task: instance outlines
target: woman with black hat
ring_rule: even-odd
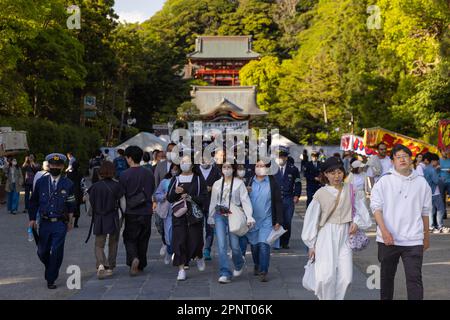
[[[302,239],[309,249],[309,259],[314,261],[315,277],[315,294],[321,300],[343,300],[348,286],[351,284],[353,267],[352,256],[352,251],[348,243],[349,236],[356,233],[358,229],[367,229],[371,224],[369,213],[362,199],[352,197],[352,186],[344,182],[345,172],[342,161],[335,157],[330,157],[322,166],[322,177],[326,185],[316,192],[306,212],[302,234]]]

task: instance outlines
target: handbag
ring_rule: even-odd
[[[249,229],[247,223],[247,218],[242,208],[230,202],[230,210],[231,214],[228,215],[229,229],[230,232],[238,236],[242,236],[246,234],[247,233]]]
[[[313,260],[309,259],[307,263],[304,267],[305,271],[302,280],[302,284],[303,286],[306,290],[315,292],[315,265]]]
[[[349,236],[348,240],[348,244],[351,249],[355,252],[363,250],[369,245],[370,241],[364,231],[358,228],[358,229],[355,234]],[[350,183],[351,202],[352,208],[352,221],[354,218],[356,213],[355,204],[355,194],[352,183],[351,185]]]
[[[190,209],[188,212],[188,221],[190,225],[195,224],[202,223],[204,219],[204,216],[203,211],[197,203],[190,197],[191,196],[187,197],[187,200],[190,204]],[[197,178],[197,182],[198,180],[197,187],[197,196],[201,195],[200,194],[200,179],[198,175]]]
[[[157,202],[155,210],[158,216],[162,218],[163,219],[167,218],[170,203],[166,200],[162,201],[164,202]]]
[[[187,203],[185,199],[182,199],[172,204],[172,210],[173,215],[178,218],[184,215],[188,210]]]
[[[147,203],[147,199],[146,195],[143,190],[142,190],[137,193],[138,194],[131,195],[133,196],[127,198],[127,207],[130,209],[136,209],[143,206]]]
[[[226,215],[228,218],[229,232],[230,232],[238,236],[243,236],[248,232],[249,228],[248,228],[246,215],[241,207],[236,205],[231,201],[232,197],[234,178],[233,178],[231,183],[229,197],[229,202],[228,207],[226,211]],[[221,190],[220,203],[222,202],[223,191],[224,185],[224,180],[223,178]]]

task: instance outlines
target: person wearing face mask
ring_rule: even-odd
[[[291,224],[294,212],[295,206],[298,202],[301,194],[301,180],[299,171],[295,165],[288,163],[289,149],[283,146],[279,146],[278,156],[275,161],[278,165],[279,169],[275,175],[278,184],[281,190],[283,209],[283,228],[288,231],[283,234],[279,240],[274,243],[274,248],[279,250],[279,246],[284,249],[289,249],[289,243],[291,232]]]
[[[207,188],[208,196],[205,203],[205,208],[209,208],[210,203],[211,199],[212,187],[215,182],[221,178],[221,174],[220,170],[214,163],[213,159],[208,159],[202,158],[202,164],[200,164],[198,170],[201,175],[204,179],[206,183]],[[203,252],[204,260],[208,261],[212,260],[211,255],[211,248],[213,243],[214,237],[214,231],[211,227],[207,222],[208,218],[208,211],[205,211],[204,214],[205,222],[204,220],[205,236],[205,243]]]
[[[283,211],[281,194],[279,185],[273,175],[268,175],[270,162],[267,166],[261,159],[256,163],[255,170],[255,176],[251,178],[249,185],[250,192],[249,193],[253,209],[253,216],[256,222],[254,227],[246,235],[251,247],[252,256],[254,264],[254,275],[259,276],[261,282],[268,282],[267,276],[269,268],[270,258],[270,245],[265,242],[273,230],[278,230],[283,223]]]
[[[190,260],[195,259],[197,263],[198,271],[205,271],[205,263],[203,257],[203,220],[199,221],[192,214],[192,200],[204,213],[205,209],[204,206],[208,196],[207,191],[206,184],[202,176],[194,170],[190,156],[184,156],[180,161],[181,174],[172,178],[170,185],[167,199],[172,204],[182,199],[190,200],[187,202],[188,212],[178,217],[172,215],[172,249],[174,253],[173,265],[179,268],[177,280],[182,281],[186,280],[186,271],[183,269],[189,264]]]
[[[352,202],[352,188],[349,184],[344,183],[345,173],[343,162],[334,156],[322,163],[323,181],[326,185],[316,192],[306,212],[301,237],[303,241],[309,248],[309,259],[314,262],[315,278],[315,295],[321,300],[343,300],[348,287],[352,281],[353,264],[352,257],[352,250],[348,243],[349,236],[356,233],[358,228],[365,229],[369,228],[372,224],[368,210],[362,198],[355,197]]]
[[[239,242],[239,236],[229,232],[228,217],[229,211],[232,215],[232,205],[241,207],[247,219],[247,225],[251,228],[254,224],[253,211],[246,187],[242,180],[236,177],[236,166],[225,162],[222,166],[222,178],[214,183],[212,188],[211,199],[209,210],[208,224],[215,227],[219,260],[219,277],[218,282],[223,284],[231,282],[231,277],[239,277],[242,273],[244,269],[244,261]],[[232,252],[232,259],[234,267],[233,273],[231,269],[227,253],[228,242],[230,244]]]
[[[19,193],[20,187],[23,183],[23,177],[21,171],[19,167],[16,159],[8,159],[7,165],[5,166],[4,170],[7,178],[6,183],[5,190],[7,193],[7,208],[10,214],[14,215],[17,213],[19,204]]]
[[[154,197],[155,201],[157,205],[155,209],[156,214],[160,216],[163,221],[164,233],[164,241],[167,247],[166,252],[164,258],[164,262],[166,265],[170,264],[173,252],[172,247],[172,209],[168,202],[167,197],[169,189],[169,185],[172,178],[178,176],[181,172],[180,166],[176,164],[172,163],[170,171],[166,175],[164,179],[163,179],[155,192]]]
[[[47,156],[46,160],[49,164],[49,171],[50,175],[44,176],[37,181],[30,200],[29,219],[29,227],[36,229],[36,217],[39,212],[40,217],[38,251],[38,255],[45,267],[45,277],[48,289],[56,289],[55,281],[58,277],[60,267],[63,261],[64,245],[67,232],[73,228],[73,215],[75,210],[76,202],[73,183],[62,174],[67,157],[62,154],[55,153]]]
[[[155,186],[159,186],[161,182],[164,178],[166,174],[170,172],[170,169],[174,159],[176,158],[176,153],[172,152],[176,144],[172,142],[167,145],[166,152],[166,160],[161,161],[157,163],[154,172]],[[157,214],[155,217],[155,225],[158,230],[164,230],[163,222]],[[167,252],[167,247],[164,240],[163,240],[162,245],[160,249],[160,256],[164,257]],[[164,237],[163,232],[161,232],[162,240]]]

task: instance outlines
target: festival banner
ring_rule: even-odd
[[[450,119],[446,119],[448,120],[442,120],[439,122],[438,141],[438,146],[439,150],[445,151],[446,150],[450,150]]]
[[[354,135],[348,134],[341,136],[341,150],[346,151],[351,151],[361,155],[366,156],[377,154],[376,150],[369,148],[364,145],[364,139],[361,137]]]
[[[401,134],[378,127],[364,129],[365,132],[364,137],[364,145],[371,148],[376,148],[379,143],[383,141],[386,145],[389,152],[396,144],[402,144],[409,148],[412,152],[414,156],[428,152],[438,153],[438,149],[437,147],[420,140],[409,137]]]

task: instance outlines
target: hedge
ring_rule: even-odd
[[[33,118],[22,118],[0,117],[0,127],[11,127],[15,130],[20,131],[27,131],[27,139],[29,148],[29,152],[36,155],[37,161],[42,162],[47,154],[55,152],[59,152],[65,154],[71,150],[79,163],[83,171],[86,172],[89,160],[97,149],[98,150],[102,143],[100,134],[94,129],[64,124],[57,124],[48,120]],[[26,153],[22,153],[16,157],[20,163],[22,163]]]

